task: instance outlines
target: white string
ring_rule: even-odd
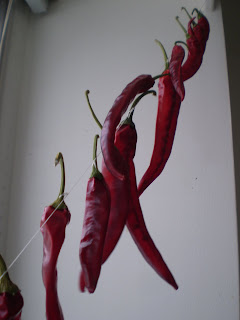
[[[44,226],[49,220],[57,210],[59,207],[70,194],[73,190],[80,182],[84,176],[90,168],[93,165],[97,158],[101,153],[101,150],[97,155],[95,159],[93,161],[86,169],[81,175],[78,179],[73,185],[70,189],[69,192],[65,193],[62,195],[60,195],[60,197],[63,196],[63,198],[62,200],[50,215],[42,225],[41,227],[37,229],[37,230],[23,248],[15,258],[10,264],[6,270],[0,277],[0,281],[9,270],[16,262],[24,252],[31,243],[35,238]]]

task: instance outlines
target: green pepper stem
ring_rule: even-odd
[[[183,41],[176,41],[175,44],[176,45],[179,43],[184,45],[188,48],[186,49],[189,49],[187,43],[186,43]]]
[[[90,178],[96,178],[100,180],[103,178],[103,177],[99,170],[98,171],[97,156],[97,142],[99,137],[98,133],[97,136],[96,134],[94,138],[93,151],[93,161],[92,172]]]
[[[136,98],[132,104],[130,110],[130,114],[132,110],[135,109],[136,106],[143,97],[149,94],[154,94],[152,95],[156,96],[156,91],[154,90],[151,90],[147,91],[143,93]]]
[[[198,19],[201,19],[199,18],[203,17],[203,15],[201,11],[196,8],[194,8],[192,12],[192,14],[196,11]]]
[[[192,17],[189,13],[185,7],[182,7],[181,10],[184,10],[191,21]],[[193,20],[193,23],[192,21],[194,27],[196,24]]]
[[[165,69],[166,71],[169,67],[169,62],[166,51],[164,47],[160,41],[156,39],[155,40],[155,41],[160,47],[164,56],[165,65]]]
[[[58,198],[50,205],[56,209],[57,208],[61,210],[66,209],[64,208],[68,208],[67,207],[63,200],[64,199],[65,183],[65,168],[64,163],[63,156],[61,152],[59,152],[56,157],[55,160],[55,166],[57,166],[60,162],[61,170],[61,180],[60,189],[58,197]]]
[[[150,90],[148,91],[147,91],[138,96],[134,101],[131,106],[127,117],[120,125],[120,126],[125,125],[131,125],[129,126],[133,127],[135,126],[132,119],[134,111],[136,106],[143,97],[149,94],[154,94],[152,95],[156,96],[156,91],[154,90]]]
[[[97,124],[100,128],[101,129],[102,129],[102,125],[98,119],[92,107],[89,99],[89,95],[90,91],[88,89],[87,91],[86,89],[85,94],[89,108],[94,119]]]
[[[187,40],[190,36],[187,31],[186,29],[180,21],[178,16],[175,17],[177,18],[175,18],[181,28],[184,32],[186,36]]]
[[[2,256],[0,254],[0,294],[6,292],[7,292],[13,295],[17,293],[19,290],[19,289],[10,279],[9,275],[7,271],[7,267],[5,262]]]

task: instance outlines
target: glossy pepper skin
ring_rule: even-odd
[[[6,272],[7,268],[2,256],[0,254],[0,277],[3,276],[0,280],[0,320],[20,320],[21,318],[22,309],[24,304],[23,298],[19,289],[10,279],[8,273]]]
[[[90,294],[94,292],[97,284],[101,269],[103,251],[109,217],[111,201],[110,192],[103,176],[99,171],[97,167],[96,156],[96,148],[98,135],[95,136],[94,151],[95,164],[93,166],[93,171],[87,185],[85,208],[85,212],[82,231],[82,235],[80,243],[79,254],[80,261],[82,268],[82,272],[80,276],[80,290],[84,291],[85,285]]]
[[[115,101],[106,118],[103,125],[101,133],[101,147],[104,161],[109,171],[118,179],[123,180],[127,173],[127,169],[124,161],[122,160],[118,150],[114,145],[115,133],[117,127],[120,122],[122,116],[126,111],[129,105],[138,93],[144,92],[151,88],[154,85],[155,81],[150,75],[140,75],[126,86],[126,87],[118,97]]]
[[[174,87],[181,99],[181,101],[183,101],[185,96],[185,90],[183,81],[182,76],[182,64],[185,54],[183,47],[176,44],[173,48],[172,51],[171,58],[169,64],[169,71],[172,81]]]
[[[174,87],[172,81],[171,76],[166,74],[164,77],[159,78],[158,89],[158,108],[155,129],[155,137],[154,146],[149,166],[140,181],[138,187],[138,195],[140,196],[144,191],[162,172],[171,153],[173,143],[177,124],[177,121],[181,104],[181,99]],[[163,73],[168,73],[168,68],[167,70]]]
[[[43,252],[42,273],[42,277],[46,292],[46,320],[63,320],[64,318],[60,303],[58,298],[57,287],[57,262],[65,237],[65,230],[67,225],[70,221],[71,215],[63,199],[65,183],[65,176],[63,158],[62,154],[60,152],[55,159],[55,166],[60,162],[61,166],[62,177],[61,186],[58,198],[52,205],[45,207],[41,220],[40,225],[43,238]]]
[[[133,160],[135,154],[137,139],[137,134],[134,123],[132,121],[132,115],[127,121],[125,125],[124,123],[116,133],[116,141],[123,156],[126,160],[128,164],[129,170],[130,198],[130,209],[128,214],[127,223],[127,227],[133,239],[139,250],[148,264],[154,269],[159,276],[171,285],[176,289],[179,289],[174,278],[156,246],[155,245],[148,231],[144,220],[142,211],[141,206],[139,200],[136,180],[135,167]],[[128,141],[130,136],[131,141],[135,141],[135,145],[133,144],[129,147]]]

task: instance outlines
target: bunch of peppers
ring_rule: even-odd
[[[163,52],[165,61],[165,70],[159,76],[140,75],[127,85],[115,101],[102,126],[91,107],[87,91],[86,95],[90,109],[101,130],[101,148],[103,157],[102,166],[102,173],[98,170],[97,159],[97,143],[99,136],[95,135],[93,155],[93,170],[87,186],[85,212],[79,251],[79,256],[82,269],[79,278],[79,286],[81,291],[85,291],[86,287],[90,294],[95,291],[100,274],[102,264],[108,259],[118,242],[126,225],[136,245],[146,261],[160,277],[176,289],[178,289],[177,283],[150,235],[145,223],[139,199],[144,190],[161,174],[171,153],[175,135],[180,107],[185,95],[184,82],[192,77],[201,66],[210,30],[208,20],[199,10],[194,9],[192,13],[197,12],[197,19],[188,13],[187,9],[181,8],[188,14],[189,20],[187,31],[177,16],[176,19],[186,34],[186,43],[179,41],[175,42],[169,62],[164,48],[160,41],[156,40]],[[43,281],[46,291],[46,319],[51,320],[63,320],[64,318],[57,292],[57,262],[65,237],[65,230],[72,217],[64,201],[65,177],[64,163],[62,154],[58,153],[55,159],[55,165],[61,164],[61,183],[59,195],[53,203],[45,208],[40,224],[43,237],[43,252],[42,275]],[[137,131],[132,118],[137,104],[145,95],[152,93],[156,95],[156,91],[150,90],[158,78],[158,110],[156,120],[154,146],[149,166],[137,186],[137,182],[134,161],[137,142]],[[24,302],[19,289],[9,278],[6,265],[0,254],[0,320],[20,319]],[[122,117],[134,99],[127,118],[120,123]],[[188,54],[184,64],[185,51],[180,44],[186,45]]]
[[[173,47],[170,62],[161,41],[156,40],[163,52],[165,60],[165,69],[160,75],[153,77],[149,75],[140,75],[127,85],[115,101],[108,113],[102,126],[93,110],[88,97],[89,91],[86,92],[88,104],[93,116],[102,131],[100,140],[103,159],[102,164],[102,173],[94,166],[93,173],[88,182],[82,236],[80,243],[79,256],[82,268],[79,279],[79,286],[82,293],[86,289],[92,294],[95,290],[100,274],[101,266],[108,258],[116,246],[126,225],[136,245],[146,261],[160,277],[176,289],[178,289],[177,283],[150,235],[145,223],[139,199],[144,190],[160,175],[164,168],[171,153],[181,104],[185,96],[184,82],[192,77],[201,66],[209,34],[209,24],[205,16],[195,8],[192,12],[197,12],[197,22],[195,22],[196,17],[191,16],[186,9],[182,8],[190,17],[187,31],[180,22],[178,17],[176,18],[186,34],[187,42],[177,41]],[[137,142],[137,132],[132,117],[137,104],[147,93],[155,93],[151,89],[158,78],[158,110],[156,120],[154,146],[149,166],[137,185],[134,160]],[[132,106],[125,121],[121,122],[122,117],[128,109],[133,100]],[[185,60],[185,51],[182,43],[187,47],[188,53]],[[94,157],[96,165],[96,151]],[[95,148],[97,142],[95,137]]]

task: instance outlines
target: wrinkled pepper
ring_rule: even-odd
[[[115,101],[112,107],[108,113],[103,125],[101,133],[101,147],[104,161],[109,171],[116,177],[121,180],[128,174],[125,162],[121,157],[118,150],[114,145],[115,133],[117,127],[120,121],[122,116],[126,111],[129,105],[138,93],[144,92],[150,89],[154,85],[155,81],[150,75],[140,75],[126,86],[126,87],[118,97]]]
[[[129,169],[130,195],[130,209],[128,215],[127,222],[127,226],[130,233],[133,239],[139,250],[148,264],[156,271],[159,276],[176,289],[179,289],[173,276],[159,251],[153,241],[148,231],[144,220],[142,211],[141,206],[139,200],[136,180],[135,167],[133,160],[135,153],[136,146],[137,140],[137,133],[132,118],[133,112],[131,112],[129,116],[116,133],[116,144],[118,143],[121,153],[128,163]],[[131,144],[130,149],[128,142],[130,137],[132,137],[135,136],[135,145]]]
[[[111,201],[110,194],[108,187],[103,176],[98,169],[97,160],[97,140],[100,136],[96,135],[94,141],[93,159],[94,161],[92,173],[88,181],[86,195],[85,208],[85,212],[79,251],[79,256],[82,269],[82,275],[80,275],[80,290],[84,291],[85,285],[88,290],[92,294],[95,290],[101,270],[103,250],[109,217]]]
[[[165,71],[163,72],[163,76],[159,78],[158,87],[158,108],[155,129],[155,137],[154,146],[149,166],[140,181],[138,185],[138,195],[140,196],[149,185],[160,175],[164,168],[166,164],[171,153],[172,148],[177,124],[177,121],[181,104],[181,99],[174,87],[171,76],[169,74],[169,64],[166,52],[162,45],[158,40],[158,43],[163,51],[165,62]]]
[[[59,254],[65,239],[65,230],[67,225],[70,221],[71,215],[64,201],[65,177],[64,161],[61,153],[58,153],[55,159],[55,167],[59,162],[61,166],[61,184],[58,198],[49,206],[45,207],[41,220],[40,225],[43,238],[43,252],[42,273],[42,277],[46,292],[46,316],[47,320],[63,320],[64,318],[61,306],[58,298],[57,287],[57,269],[56,267]]]
[[[182,67],[182,77],[183,81],[185,81],[192,77],[199,69],[202,63],[203,55],[202,47],[199,41],[195,35],[192,28],[192,22],[193,22],[195,18],[192,18],[188,23],[188,32],[185,28],[181,23],[178,16],[176,19],[179,24],[183,30],[186,36],[186,41],[188,49],[188,53],[187,58]],[[176,43],[181,43],[181,41],[177,41]]]
[[[153,93],[153,91],[143,93],[135,102],[128,117],[123,123],[121,123],[115,134],[115,145],[122,157],[126,162],[129,173],[125,180],[121,181],[112,175],[105,166],[105,175],[114,183],[112,184],[118,183],[118,190],[110,187],[111,197],[111,202],[113,198],[118,201],[116,206],[111,205],[110,217],[109,221],[107,234],[109,233],[114,237],[115,230],[118,230],[118,222],[122,223],[125,218],[124,208],[126,210],[125,204],[128,205],[127,218],[127,226],[137,246],[145,259],[150,265],[159,275],[176,289],[179,288],[178,287],[171,273],[154,243],[149,233],[145,224],[140,204],[138,199],[134,165],[132,160],[135,155],[137,139],[137,135],[134,124],[132,121],[132,113],[135,106],[143,96],[149,93]],[[114,238],[110,237],[105,239],[104,252],[106,249],[106,258],[110,255],[117,243],[118,238]],[[127,190],[126,198],[122,198],[122,192]],[[82,285],[84,285],[84,280],[81,274]],[[126,185],[123,185],[124,181],[126,181]],[[101,171],[104,175],[104,170]],[[119,194],[120,199],[117,198]],[[104,258],[102,263],[104,263]]]
[[[0,320],[20,320],[21,318],[22,309],[24,304],[23,298],[19,289],[16,284],[13,283],[10,279],[9,275],[7,271],[7,267],[4,260],[2,256],[0,254],[0,278],[1,276],[0,283]]]

